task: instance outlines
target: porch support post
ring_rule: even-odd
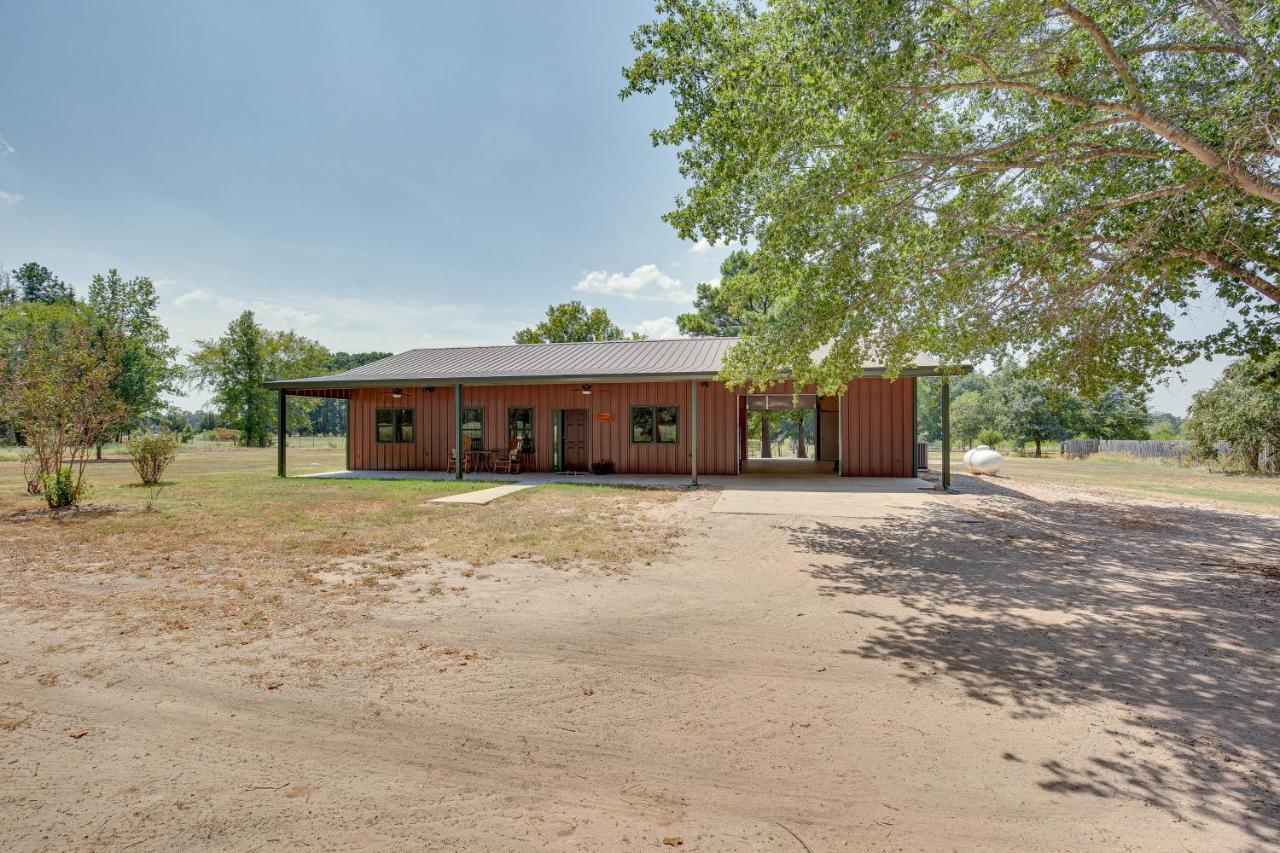
[[[462,404],[462,383],[457,383],[454,388],[455,404],[455,479],[462,480],[464,464],[462,455],[463,449]]]
[[[277,475],[281,478],[286,477],[286,392],[283,388],[278,393],[278,416],[277,457]]]
[[[943,376],[941,380],[941,405],[942,459],[942,485],[944,490],[951,490],[951,447],[950,424],[950,392],[949,377]]]
[[[698,485],[698,392],[699,384],[698,380],[692,380],[690,384],[691,392],[691,402],[690,435],[691,485],[695,487]]]

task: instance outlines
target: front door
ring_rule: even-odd
[[[563,470],[570,471],[586,471],[588,467],[588,411],[581,409],[562,411],[562,421],[561,454]]]

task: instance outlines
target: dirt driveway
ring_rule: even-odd
[[[618,572],[550,568],[533,561],[474,569],[409,547],[393,557],[406,570],[369,585],[335,568],[283,589],[234,590],[214,576],[196,591],[158,571],[47,577],[31,565],[0,565],[0,830],[6,850],[534,849],[631,850],[1260,850],[1280,842],[1280,717],[1277,675],[1280,522],[1173,503],[1146,506],[1065,489],[964,485],[968,492],[927,513],[879,521],[712,513],[716,492],[693,493],[656,509],[686,529],[671,557]],[[163,632],[137,628],[149,608],[171,621],[198,604],[225,610],[216,630],[190,619]],[[263,631],[247,601],[269,597],[279,616]]]

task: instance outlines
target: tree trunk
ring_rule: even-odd
[[[95,451],[95,459],[99,461],[102,459],[102,445],[97,443]]]
[[[805,441],[805,426],[803,413],[797,423],[797,445],[796,454],[798,459],[807,459],[807,451]]]
[[[1041,439],[1037,438],[1035,441],[1035,454],[1034,454],[1036,458],[1041,458]]]
[[[768,410],[761,412],[761,458],[772,458],[772,453],[769,416]]]

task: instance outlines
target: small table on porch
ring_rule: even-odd
[[[472,471],[488,471],[492,472],[495,468],[498,451],[490,450],[470,450],[471,464]]]

